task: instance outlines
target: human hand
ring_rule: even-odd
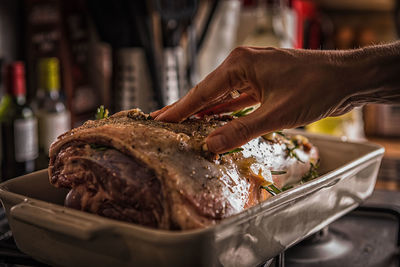
[[[262,104],[258,109],[246,116],[233,120],[222,127],[217,129],[207,137],[206,142],[210,151],[217,153],[225,152],[242,145],[250,140],[263,134],[277,130],[302,126],[328,116],[337,116],[349,111],[355,106],[367,102],[365,97],[359,96],[363,89],[368,87],[361,77],[365,77],[370,67],[360,55],[360,50],[348,51],[326,51],[239,47],[234,50],[221,65],[196,86],[184,97],[175,103],[151,114],[156,120],[172,122],[180,122],[192,115],[218,106],[220,111],[234,111],[258,103]],[[232,99],[231,94],[236,90],[241,93],[240,98]]]

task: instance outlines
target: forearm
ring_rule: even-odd
[[[392,44],[368,47],[356,50],[348,56],[351,57],[350,62],[354,62],[355,74],[354,76],[352,71],[349,74],[353,84],[357,84],[357,86],[353,86],[352,94],[350,98],[359,104],[374,103],[390,103],[388,104],[400,103],[400,42],[396,42]]]

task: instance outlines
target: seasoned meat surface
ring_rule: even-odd
[[[163,210],[162,204],[163,196],[160,182],[153,171],[134,159],[112,148],[106,149],[93,149],[89,145],[81,143],[67,147],[64,151],[65,154],[58,158],[55,164],[57,166],[64,157],[68,157],[69,159],[64,167],[64,175],[60,177],[58,184],[63,187],[72,188],[65,199],[65,205],[72,208],[93,212],[103,216],[144,225],[154,227],[160,227]]]
[[[238,213],[248,207],[255,205],[271,196],[268,192],[261,188],[262,185],[273,183],[279,188],[298,182],[308,172],[312,163],[317,161],[318,155],[317,150],[301,137],[292,150],[288,138],[277,135],[267,139],[257,138],[242,147],[240,151],[224,155],[216,155],[206,150],[204,140],[209,133],[233,118],[229,117],[217,117],[202,119],[190,119],[182,123],[166,123],[153,120],[147,115],[135,109],[118,113],[106,119],[86,122],[83,126],[74,129],[59,137],[50,148],[49,178],[52,185],[71,189],[65,200],[65,206],[98,214],[103,216],[162,229],[193,229],[215,224],[225,218]],[[291,157],[289,151],[296,151],[296,157]],[[271,171],[282,171],[277,175],[271,175]]]

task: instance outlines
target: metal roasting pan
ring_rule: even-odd
[[[157,230],[118,221],[67,208],[62,205],[67,191],[63,189],[56,189],[49,184],[47,170],[40,171],[4,182],[0,186],[0,197],[5,209],[17,246],[24,252],[44,263],[56,266],[256,266],[268,260],[294,244],[309,236],[356,207],[372,193],[384,149],[377,145],[369,143],[345,142],[338,138],[303,133],[319,148],[321,160],[320,171],[321,177],[284,192],[260,204],[224,220],[218,225],[202,229],[186,231],[173,231]]]

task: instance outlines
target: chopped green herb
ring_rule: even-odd
[[[297,139],[291,139],[292,142],[296,148],[300,148],[298,147],[300,146]]]
[[[237,117],[241,117],[247,115],[247,113],[248,113],[254,109],[251,107],[249,108],[248,108],[241,110],[236,111],[231,114],[231,116]]]
[[[105,109],[103,105],[101,105],[98,109],[97,107],[96,120],[98,120],[103,119],[108,117],[109,113],[108,109]]]
[[[294,187],[293,185],[287,185],[282,188],[282,192],[285,191],[286,191]]]
[[[236,148],[232,150],[224,153],[218,155],[222,156],[238,152],[243,151],[243,148]]]
[[[281,190],[277,188],[274,184],[272,184],[265,186],[260,186],[272,195],[274,196],[282,192]]]
[[[285,171],[276,171],[272,170],[270,171],[272,175],[282,175],[288,173]]]
[[[310,162],[310,168],[308,172],[304,175],[303,174],[302,181],[303,183],[307,182],[318,177],[319,176],[317,170],[317,169],[319,166],[319,160],[314,166],[314,164]]]
[[[95,144],[90,144],[90,147],[95,150],[100,151],[104,151],[108,149],[109,149],[109,147],[101,145]]]

